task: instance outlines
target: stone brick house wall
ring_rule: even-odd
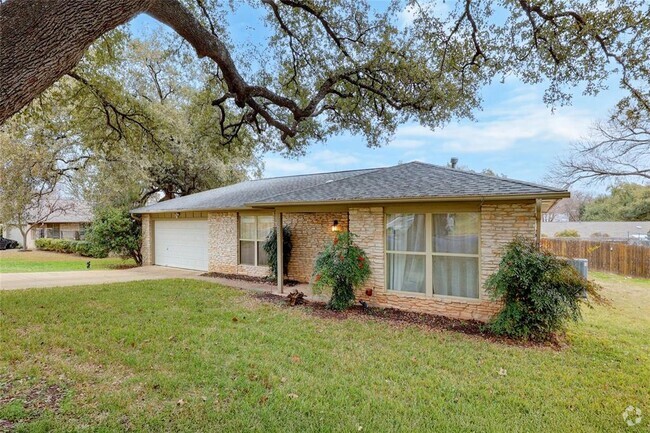
[[[309,282],[312,275],[314,262],[317,256],[323,249],[328,241],[334,240],[335,234],[331,229],[334,220],[337,220],[341,230],[348,230],[348,212],[321,212],[315,213],[301,212],[283,214],[283,224],[289,226],[292,231],[292,251],[288,266],[288,278],[303,282]]]
[[[303,282],[310,282],[315,257],[334,236],[331,227],[334,220],[338,220],[340,228],[357,234],[355,241],[368,255],[372,273],[370,280],[357,294],[360,299],[364,299],[374,306],[389,307],[443,315],[448,317],[486,321],[499,310],[500,304],[491,300],[482,286],[489,275],[496,271],[500,261],[502,248],[517,235],[534,238],[539,220],[534,201],[517,203],[507,202],[488,202],[480,205],[480,252],[479,267],[480,283],[479,299],[466,299],[454,297],[428,296],[389,292],[385,289],[385,222],[385,209],[379,206],[351,207],[348,212],[299,212],[283,213],[283,224],[291,226],[293,246],[289,267],[288,277]],[[256,276],[268,276],[268,266],[238,265],[238,212],[225,212],[210,212],[206,214],[208,225],[209,271]],[[142,215],[143,237],[142,250],[145,264],[152,264],[154,247],[153,232],[153,219],[148,215]],[[366,289],[372,289],[372,296],[365,295]]]
[[[267,276],[269,271],[268,266],[256,266],[239,264],[239,249],[238,216],[238,212],[210,212],[208,215],[208,232],[209,271],[230,274],[236,274],[262,277]]]

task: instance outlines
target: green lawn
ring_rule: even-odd
[[[605,282],[612,306],[586,310],[584,323],[570,327],[566,349],[509,346],[449,331],[438,331],[355,317],[343,320],[318,317],[303,308],[290,308],[266,303],[240,291],[201,281],[167,280],[67,288],[24,290],[0,294],[0,418],[18,431],[82,431],[355,432],[431,431],[450,432],[619,432],[627,430],[621,415],[629,404],[643,409],[644,420],[631,431],[648,431],[650,417],[650,282],[598,275]]]
[[[67,254],[41,251],[29,251],[25,252],[18,250],[8,250],[6,251],[0,251],[0,273],[31,272],[66,271],[81,270],[85,270],[87,261],[91,261],[91,270],[110,269],[124,267],[135,266],[135,262],[131,259],[125,260],[113,257],[101,259],[83,257],[71,254]]]

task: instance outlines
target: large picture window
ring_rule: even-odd
[[[386,214],[386,273],[388,290],[420,294],[479,298],[479,289],[478,261],[479,255],[479,213],[456,213]]]
[[[268,265],[268,257],[266,252],[262,249],[267,236],[274,226],[274,221],[273,216],[250,216],[240,215],[239,234],[239,239],[240,247],[239,260],[240,264],[259,266],[264,266]]]

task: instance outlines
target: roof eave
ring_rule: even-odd
[[[349,200],[311,201],[269,202],[261,202],[245,203],[246,206],[252,208],[272,208],[290,206],[309,206],[313,205],[342,204],[377,203],[411,203],[434,202],[467,201],[487,201],[504,200],[508,201],[521,200],[548,199],[558,199],[571,197],[569,191],[554,192],[534,194],[492,195],[460,196],[420,197],[390,198],[386,199],[369,199],[369,198]]]

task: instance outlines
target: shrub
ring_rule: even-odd
[[[368,280],[371,272],[367,257],[364,251],[353,244],[354,234],[347,232],[339,232],[334,240],[330,242],[318,256],[315,263],[313,277],[313,288],[316,293],[324,288],[330,288],[333,293],[327,307],[334,310],[342,310],[348,308],[355,300],[354,290]]]
[[[75,252],[80,255],[86,257],[100,258],[104,258],[108,256],[108,251],[90,242],[86,241],[77,241],[75,245]]]
[[[142,265],[141,245],[142,241],[141,236],[141,224],[131,217],[130,213],[126,210],[115,208],[105,208],[97,211],[90,229],[86,235],[87,239],[94,245],[101,250],[117,254],[124,258],[133,258],[137,265]]]
[[[86,241],[81,241],[62,239],[41,238],[36,240],[35,244],[38,249],[46,251],[51,251],[71,254],[75,253],[86,257],[101,258],[107,257],[107,251],[101,249]]]
[[[555,233],[554,237],[580,237],[580,235],[578,231],[573,229],[567,229],[562,231]]]
[[[493,298],[504,301],[504,307],[489,324],[492,331],[498,334],[525,339],[548,339],[553,333],[563,330],[568,321],[578,321],[581,317],[580,308],[585,291],[595,303],[604,301],[598,292],[599,286],[583,278],[568,262],[540,249],[534,242],[522,238],[518,238],[508,244],[497,271],[486,280],[486,288]]]
[[[37,239],[35,243],[38,249],[63,253],[75,253],[75,245],[76,241],[63,239],[59,239],[41,238],[42,239]]]
[[[277,232],[275,226],[267,237],[263,247],[268,256],[268,265],[270,269],[270,274],[273,279],[277,278]],[[291,255],[292,245],[291,236],[292,234],[290,226],[283,226],[283,275],[286,275],[288,271],[288,266]]]

